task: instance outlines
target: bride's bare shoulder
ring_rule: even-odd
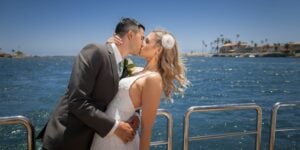
[[[156,72],[152,72],[154,73],[150,73],[146,78],[146,83],[151,85],[152,84],[161,84],[162,82],[162,78],[160,74]]]

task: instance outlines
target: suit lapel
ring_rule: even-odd
[[[119,77],[117,69],[117,66],[115,58],[112,47],[108,44],[106,45],[109,52],[109,56],[111,67],[111,71],[112,71],[114,86],[115,84],[118,88]],[[118,89],[119,88],[115,89],[118,90]]]

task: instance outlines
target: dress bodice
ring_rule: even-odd
[[[136,109],[135,109],[129,94],[129,90],[132,84],[138,79],[151,73],[152,72],[145,72],[147,73],[142,73],[134,76],[128,77],[121,79],[119,83],[119,87],[118,92],[112,101],[109,105],[106,111],[106,114],[110,117],[114,118],[115,120],[126,121],[135,113]]]

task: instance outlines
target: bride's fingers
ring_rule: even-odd
[[[109,37],[111,38],[107,39],[106,43],[111,44],[111,43],[115,43],[114,37]]]
[[[114,42],[115,44],[119,45],[123,44],[123,42],[121,38],[117,35],[115,35],[113,36]]]
[[[119,41],[123,41],[122,40],[119,36],[115,34],[116,35],[113,35],[114,38]]]

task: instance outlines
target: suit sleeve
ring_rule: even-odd
[[[104,71],[103,69],[105,64],[110,62],[106,61],[105,57],[108,57],[106,53],[106,56],[103,51],[100,51],[98,47],[94,45],[89,45],[82,49],[76,59],[73,68],[69,85],[69,94],[70,98],[69,109],[71,113],[85,124],[91,128],[98,133],[102,137],[106,136],[113,127],[115,123],[115,120],[109,117],[102,111],[96,107],[95,99],[92,99],[91,94],[94,89],[94,85],[96,81],[97,75]]]

